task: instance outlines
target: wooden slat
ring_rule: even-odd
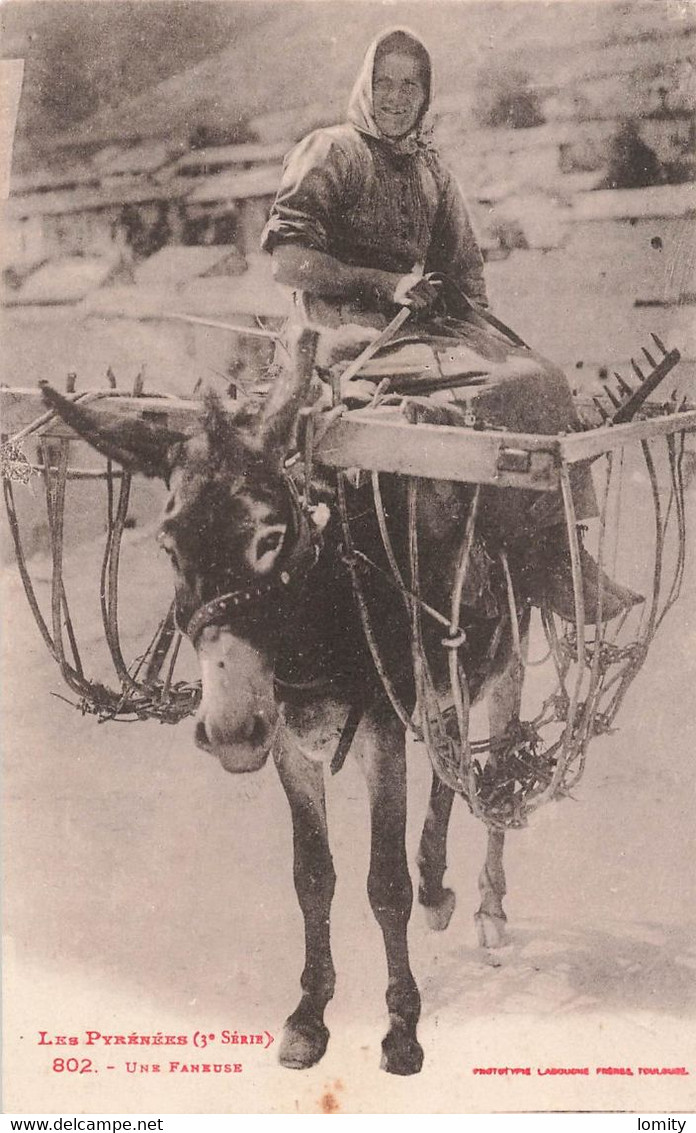
[[[448,426],[406,423],[403,419],[390,420],[368,411],[359,411],[338,419],[316,446],[315,457],[318,463],[337,468],[360,468],[428,478],[548,491],[558,486],[558,453],[556,437],[473,430]]]
[[[464,482],[476,482],[549,491],[558,485],[556,438],[536,435],[476,431],[455,427],[408,423],[401,417],[389,419],[375,412],[357,411],[334,423],[316,447],[316,461],[331,467],[352,467]],[[201,409],[201,401],[118,395],[91,402],[90,409],[114,415],[137,417],[174,429],[194,432]],[[4,438],[16,433],[37,419],[45,410],[40,390],[0,389],[0,405]],[[44,436],[75,437],[73,430],[58,418],[54,418],[40,430]],[[222,404],[229,413],[239,408],[236,401],[226,401]]]
[[[597,428],[583,433],[571,434],[559,438],[559,448],[564,459],[571,463],[595,457],[603,453],[659,436],[664,436],[680,432],[696,432],[696,409],[647,420]]]
[[[371,410],[353,411],[333,423],[315,447],[316,462],[335,468],[359,468],[430,478],[546,491],[558,488],[560,459],[573,463],[643,440],[679,432],[696,432],[696,410],[559,437],[474,430],[451,426],[407,423],[403,418]],[[177,430],[194,433],[202,408],[200,400],[108,395],[90,403],[90,408],[113,415],[136,417]],[[0,428],[4,440],[28,426],[46,412],[39,389],[0,389]],[[41,427],[42,435],[75,438],[74,431],[57,417]],[[229,414],[238,411],[238,402],[226,399],[222,405]]]

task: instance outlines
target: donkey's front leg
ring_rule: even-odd
[[[420,997],[410,966],[407,938],[407,928],[412,906],[413,891],[407,864],[405,844],[406,809],[406,771],[404,730],[388,708],[373,709],[365,718],[362,733],[362,757],[369,793],[371,816],[371,856],[368,880],[368,894],[371,906],[384,937],[388,971],[387,1004],[391,1026],[382,1043],[382,1068],[391,1073],[405,1075],[420,1072],[424,1054],[415,1034],[420,1014]]]
[[[276,744],[275,761],[292,812],[294,859],[294,882],[305,924],[305,964],[301,979],[302,997],[298,1006],[286,1022],[278,1060],[286,1067],[298,1069],[308,1068],[320,1060],[325,1052],[329,1037],[323,1018],[325,1007],[334,994],[335,974],[330,947],[330,910],[336,878],[328,841],[323,766],[306,758],[285,736]]]
[[[447,928],[455,907],[455,895],[453,890],[442,886],[443,878],[446,868],[447,835],[454,795],[452,789],[445,785],[434,770],[427,813],[416,859],[420,874],[418,899],[424,910],[429,927],[435,931],[442,931]]]

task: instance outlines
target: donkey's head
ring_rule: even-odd
[[[273,662],[286,594],[294,578],[308,566],[315,550],[310,523],[284,470],[284,459],[292,442],[299,412],[306,400],[315,346],[314,332],[304,331],[296,345],[294,369],[273,393],[262,416],[255,420],[243,411],[231,419],[214,396],[207,397],[200,430],[189,436],[136,420],[106,422],[103,415],[66,400],[49,387],[44,390],[46,401],[97,450],[132,470],[164,479],[170,490],[157,540],[170,559],[174,570],[177,622],[196,647],[201,670],[202,698],[195,725],[196,744],[218,756],[226,770],[238,772],[258,770],[268,757],[277,716],[273,683]]]

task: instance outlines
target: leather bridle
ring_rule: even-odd
[[[323,526],[315,521],[314,511],[300,494],[294,481],[289,474],[283,473],[283,480],[289,503],[290,520],[285,538],[285,545],[289,548],[287,553],[281,553],[280,560],[272,576],[262,582],[222,594],[210,599],[195,610],[184,627],[179,627],[194,645],[204,629],[210,626],[223,626],[233,629],[236,619],[247,617],[260,602],[274,595],[284,599],[293,584],[303,580],[318,560],[323,544],[322,534]]]

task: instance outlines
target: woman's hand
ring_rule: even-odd
[[[415,312],[429,311],[436,303],[441,293],[442,281],[435,273],[422,274],[410,273],[400,278],[394,291],[393,301],[396,306],[403,307],[409,307]]]

